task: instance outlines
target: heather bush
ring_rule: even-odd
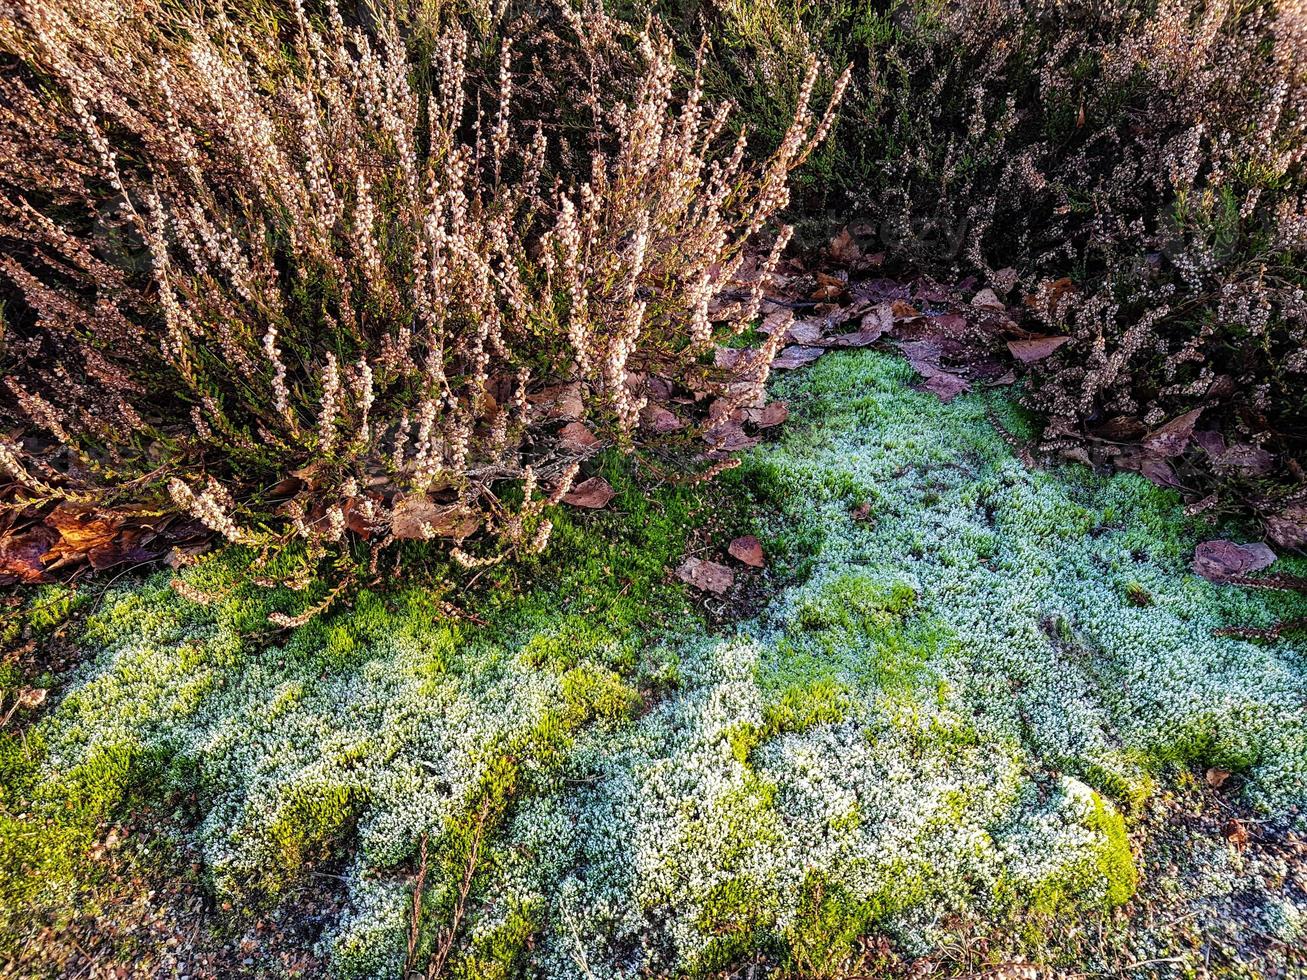
[[[5,140],[0,168],[0,266],[7,286],[4,415],[25,427],[24,437],[0,445],[0,460],[33,501],[132,501],[189,512],[232,543],[269,547],[299,541],[310,571],[352,533],[376,541],[443,538],[466,565],[545,545],[551,527],[543,511],[573,488],[584,442],[635,446],[649,390],[666,377],[716,397],[717,414],[760,398],[773,348],[765,348],[729,379],[701,356],[752,322],[771,266],[764,262],[741,291],[746,255],[788,199],[787,177],[829,130],[803,97],[785,139],[756,165],[743,138],[723,136],[730,108],[706,102],[699,74],[681,94],[671,46],[654,22],[631,32],[596,7],[578,11],[566,3],[507,25],[483,9],[436,5],[421,16],[378,8],[350,23],[333,4],[267,3],[236,15],[186,13],[171,4],[21,0],[0,22],[0,47],[11,65],[0,85]],[[548,93],[565,86],[587,117],[584,129],[560,111]],[[633,68],[624,90],[610,87],[609,58]],[[518,55],[513,36],[546,37],[549,43]],[[782,228],[770,252],[773,265],[788,238]]]
[[[1005,295],[1020,285],[1041,328],[1074,338],[1037,372],[1033,403],[1046,413],[1049,446],[1087,434],[1128,441],[1193,408],[1206,409],[1202,427],[1224,427],[1240,459],[1261,460],[1253,469],[1199,459],[1210,476],[1258,477],[1240,491],[1264,511],[1285,505],[1259,480],[1273,474],[1301,481],[1304,445],[1304,236],[1307,19],[1301,3],[1145,2],[1073,3],[1002,0],[948,5],[929,1],[815,4],[797,0],[662,2],[719,38],[717,82],[739,98],[763,131],[776,132],[800,77],[793,68],[814,50],[831,66],[857,65],[835,139],[816,159],[804,205],[838,210],[839,221],[861,220],[891,261],[949,275],[977,274]]]

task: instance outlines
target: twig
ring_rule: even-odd
[[[408,978],[415,965],[421,925],[422,908],[428,865],[428,836],[425,832],[420,841],[419,862],[413,892],[411,918],[403,977]]]
[[[441,940],[435,956],[428,967],[427,980],[435,980],[442,975],[448,957],[452,949],[466,908],[466,904],[475,873],[491,801],[488,795],[483,801],[476,820],[470,848],[452,918],[449,926]]]
[[[1292,619],[1281,621],[1268,628],[1242,627],[1230,627],[1218,629],[1213,632],[1213,636],[1224,637],[1233,637],[1247,639],[1261,639],[1274,642],[1279,639],[1283,633],[1307,628],[1307,617],[1298,617]]]

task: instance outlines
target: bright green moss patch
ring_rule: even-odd
[[[1020,432],[1020,413],[972,394],[947,405],[910,389],[911,372],[898,360],[869,353],[832,355],[776,385],[796,413],[780,443],[758,448],[721,489],[644,492],[611,460],[603,464],[619,495],[604,513],[558,512],[554,546],[537,564],[484,571],[482,594],[370,589],[288,636],[266,633],[269,610],[297,611],[314,597],[246,590],[237,581],[245,556],[229,551],[186,573],[215,600],[205,607],[182,601],[161,578],[108,597],[84,634],[95,659],[25,747],[7,743],[2,819],[28,829],[41,820],[64,829],[7,865],[46,868],[48,881],[75,876],[69,840],[140,795],[194,794],[194,833],[219,893],[273,894],[328,854],[348,860],[349,909],[322,940],[338,977],[398,977],[406,955],[415,861],[427,841],[418,958],[428,955],[458,918],[449,976],[550,978],[706,975],[758,956],[801,976],[835,974],[869,931],[887,936],[909,956],[951,943],[950,922],[1027,926],[1030,950],[1051,956],[1043,921],[1097,917],[1129,900],[1137,880],[1127,819],[1175,772],[1217,765],[1239,772],[1248,802],[1276,815],[1307,802],[1307,687],[1301,643],[1255,644],[1213,634],[1221,625],[1266,625],[1304,612],[1301,597],[1211,585],[1186,570],[1200,528],[1185,520],[1174,497],[1133,477],[1025,470],[987,420],[989,410]],[[671,574],[693,529],[743,501],[767,517],[760,528],[781,590],[754,619],[714,633]],[[41,888],[3,878],[4,892],[34,902]],[[408,581],[421,581],[427,557],[405,552]]]

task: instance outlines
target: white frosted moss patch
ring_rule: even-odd
[[[197,793],[205,816],[197,830],[219,891],[258,896],[329,851],[351,848],[351,910],[323,940],[339,976],[396,977],[405,958],[414,856],[426,834],[431,857],[419,954],[430,953],[460,908],[459,975],[617,978],[707,972],[760,952],[809,975],[833,969],[865,932],[882,930],[913,952],[944,942],[950,913],[1000,920],[1029,912],[1084,913],[1126,901],[1135,882],[1122,811],[1137,803],[1167,763],[1223,766],[1243,774],[1251,802],[1273,813],[1307,801],[1307,684],[1301,643],[1266,646],[1211,635],[1220,625],[1268,625],[1295,612],[1292,598],[1214,586],[1185,571],[1194,539],[1173,497],[1131,477],[1025,471],[990,425],[976,395],[945,405],[909,390],[910,372],[893,359],[865,352],[829,357],[780,385],[796,416],[782,442],[751,454],[743,478],[778,506],[772,549],[802,573],[756,620],[720,637],[690,618],[663,632],[647,617],[591,630],[594,606],[529,615],[507,608],[515,629],[467,634],[412,594],[387,605],[375,597],[272,648],[243,644],[230,606],[191,607],[158,583],[110,599],[87,633],[98,655],[44,727],[53,784],[96,778],[97,766],[148,764]],[[469,854],[478,855],[470,901],[458,897]],[[1275,928],[1297,930],[1302,911],[1288,906]]]

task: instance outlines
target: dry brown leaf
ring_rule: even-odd
[[[721,595],[728,591],[734,583],[734,573],[726,566],[716,562],[688,556],[676,570],[677,578],[697,589]]]
[[[609,483],[601,477],[596,476],[588,479],[579,484],[563,497],[563,502],[573,506],[590,509],[600,509],[606,506],[615,496],[615,492]]]
[[[57,538],[57,533],[48,527],[41,525],[19,533],[9,533],[0,538],[0,585],[9,585],[21,582],[31,584],[49,581],[42,558]]]
[[[1222,827],[1222,835],[1236,850],[1241,851],[1245,849],[1250,839],[1249,834],[1244,824],[1239,820],[1232,818]]]
[[[584,453],[597,448],[600,444],[600,440],[592,434],[584,424],[578,421],[573,421],[562,427],[557,434],[559,445],[565,450],[575,453]]]
[[[914,320],[922,316],[921,311],[914,305],[904,300],[894,300],[890,305],[890,313],[895,321]]]
[[[938,372],[926,378],[920,387],[936,395],[942,402],[947,404],[960,394],[971,391],[970,385],[965,379],[943,372]]]
[[[975,307],[1002,311],[1006,310],[1006,306],[1003,302],[991,288],[984,288],[975,294],[970,301],[971,305]]]
[[[1238,544],[1227,540],[1211,540],[1197,544],[1191,568],[1194,572],[1210,581],[1221,582],[1231,578],[1267,568],[1277,560],[1275,553],[1263,543]]]
[[[773,401],[759,410],[759,416],[753,423],[760,429],[770,428],[781,424],[787,420],[789,416],[788,404],[782,401]]]
[[[704,439],[718,451],[731,452],[752,448],[760,443],[760,439],[746,434],[740,420],[728,419],[705,432]]]
[[[741,562],[755,568],[761,568],[765,566],[765,556],[761,543],[758,538],[752,535],[747,535],[736,538],[729,543],[728,550],[729,554]]]
[[[825,352],[825,348],[798,345],[794,345],[784,349],[772,363],[772,368],[778,370],[788,370],[797,368],[813,362],[822,356]]]
[[[1212,466],[1218,471],[1237,471],[1247,476],[1261,476],[1269,474],[1274,468],[1276,456],[1263,448],[1247,444],[1235,444],[1216,454]]]
[[[640,413],[642,427],[649,429],[656,433],[664,434],[682,429],[684,425],[681,419],[668,409],[658,405],[649,404]]]
[[[395,538],[402,540],[423,540],[435,537],[443,537],[461,540],[476,532],[481,527],[481,518],[475,511],[458,504],[441,504],[431,500],[423,494],[412,494],[399,497],[392,503],[391,532]]]
[[[1291,506],[1264,519],[1269,538],[1276,544],[1286,548],[1307,548],[1307,505]]]
[[[1018,340],[1009,340],[1007,345],[1012,355],[1025,364],[1034,363],[1050,356],[1072,338],[1068,336],[1039,336]]]
[[[580,383],[573,383],[546,388],[528,396],[533,421],[546,421],[558,419],[577,419],[585,415]]]
[[[792,343],[804,345],[811,345],[819,343],[825,330],[826,321],[799,320],[791,324],[786,333],[786,339]]]
[[[1201,406],[1169,421],[1144,437],[1141,443],[1142,447],[1149,452],[1165,458],[1177,456],[1183,453],[1193,434],[1195,425],[1203,410]]]
[[[855,264],[862,256],[862,250],[857,244],[849,228],[845,227],[832,239],[828,251],[830,258],[837,263],[848,264]]]

